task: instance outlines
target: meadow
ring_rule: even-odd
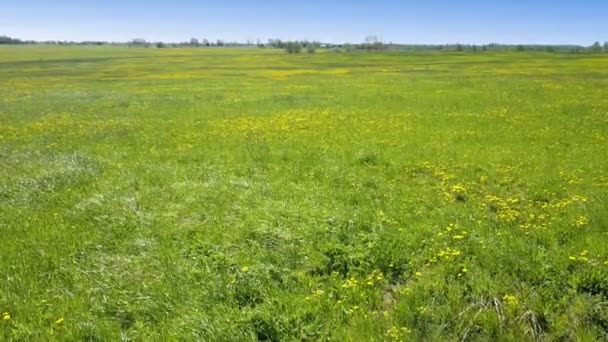
[[[0,46],[0,340],[28,341],[53,340],[113,341],[118,340],[292,341],[299,340],[363,341],[454,340],[481,341],[594,341],[608,338],[608,55],[515,52],[499,53],[344,53],[321,51],[315,54],[289,55],[280,50],[235,48],[170,49],[109,47]]]

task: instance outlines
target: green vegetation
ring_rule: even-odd
[[[297,41],[290,41],[286,43],[285,44],[285,50],[290,54],[296,54],[301,52],[303,47],[301,43]]]
[[[480,340],[605,340],[608,336],[608,216],[605,209],[608,202],[608,56],[604,54],[568,54],[537,52],[433,53],[328,53],[290,55],[279,49],[192,48],[56,47],[40,46],[0,46],[0,276],[0,340],[275,340]]]

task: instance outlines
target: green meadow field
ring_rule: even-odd
[[[109,47],[0,46],[0,340],[114,341],[118,340],[291,341],[301,340],[362,341],[454,340],[487,341],[595,341],[608,339],[608,54],[508,53],[341,53],[321,51],[315,54],[289,55],[280,50],[236,48],[170,49]]]

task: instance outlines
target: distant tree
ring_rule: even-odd
[[[26,43],[19,39],[13,38],[6,36],[0,36],[0,44],[21,44]]]
[[[162,42],[157,42],[156,45],[157,48],[165,48],[166,46],[167,45]]]
[[[285,48],[286,43],[285,43],[279,39],[278,39],[274,40],[274,42],[273,47],[283,49],[281,48]]]
[[[222,40],[218,39],[216,42],[216,45],[219,46],[224,46],[225,44]]]
[[[290,54],[296,54],[301,52],[302,50],[302,45],[300,42],[296,41],[290,41],[285,43],[285,50]]]
[[[487,49],[486,45],[482,45],[482,51],[486,51]]]
[[[313,42],[308,42],[306,45],[306,49],[308,53],[312,54],[316,52],[317,47],[317,43]]]
[[[479,51],[478,50],[477,46],[475,45],[472,46],[472,51],[475,52]]]
[[[456,47],[456,51],[461,52],[465,49],[464,48],[462,44],[457,44]]]
[[[270,47],[282,49],[285,48],[285,43],[283,42],[279,39],[269,39],[267,45]]]
[[[599,42],[595,42],[591,47],[590,49],[592,53],[600,53],[602,52],[602,48]]]
[[[603,49],[604,53],[608,53],[608,41],[606,42],[604,42],[603,47]]]
[[[135,46],[139,47],[143,46],[147,46],[148,44],[146,40],[141,38],[134,38],[127,44],[130,46]]]
[[[525,47],[522,45],[517,45],[516,47],[516,51],[520,52],[525,51]]]
[[[379,51],[385,48],[384,43],[377,37],[379,36],[371,35],[365,38],[365,42],[363,47],[369,51]]]
[[[555,52],[555,47],[551,45],[547,45],[545,48],[545,51],[548,52]]]

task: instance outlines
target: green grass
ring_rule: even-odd
[[[600,340],[608,337],[608,56],[531,53],[339,54],[289,55],[277,50],[233,49],[148,49],[32,46],[0,48],[0,252],[0,339],[11,340],[331,340],[502,340]]]

